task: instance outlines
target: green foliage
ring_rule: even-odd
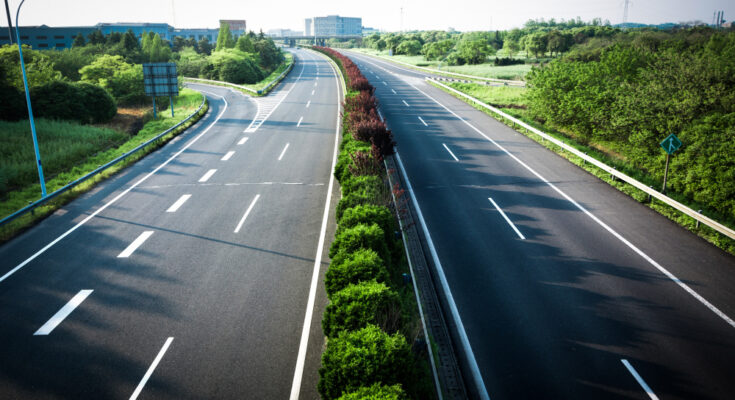
[[[325,335],[329,338],[333,338],[345,331],[354,331],[365,327],[369,324],[380,326],[385,332],[395,332],[397,328],[400,318],[398,295],[384,284],[373,281],[365,281],[354,284],[350,284],[330,297],[330,302],[327,306],[322,321],[322,327]]]
[[[457,57],[464,61],[461,63],[474,64],[479,64],[484,63],[489,55],[494,54],[494,50],[483,40],[463,40],[458,43],[456,47],[456,51]]]
[[[262,68],[269,71],[277,67],[284,59],[282,52],[276,47],[272,39],[266,37],[262,37],[258,40],[254,41],[254,47],[260,58],[260,64]]]
[[[405,338],[399,334],[389,335],[376,326],[370,325],[360,330],[352,332],[346,332],[328,341],[326,349],[322,355],[322,366],[319,371],[320,377],[318,389],[323,399],[335,399],[344,394],[356,391],[361,387],[379,383],[390,385],[398,384],[404,381],[411,368],[412,364],[410,349]]]
[[[14,87],[1,82],[0,83],[0,99],[3,99],[0,103],[0,119],[7,121],[17,121],[21,119],[27,118],[27,109],[25,95]]]
[[[258,67],[252,56],[235,49],[224,49],[226,50],[216,51],[210,56],[209,61],[212,67],[209,71],[209,79],[219,80],[238,84],[245,83],[254,83],[263,79],[263,72]]]
[[[673,156],[669,178],[669,186],[735,221],[735,179],[735,148],[732,143],[735,107],[735,32],[716,32],[711,30],[693,29],[671,33],[631,31],[606,41],[590,41],[587,46],[580,46],[568,55],[532,72],[529,76],[530,89],[528,94],[529,110],[534,117],[564,131],[570,132],[583,142],[603,143],[636,167],[659,181],[663,176],[665,156],[658,143],[671,133],[679,135],[685,146]]]
[[[355,284],[362,281],[367,281],[374,280],[378,282],[387,282],[388,276],[384,263],[376,252],[370,249],[359,249],[353,253],[348,254],[344,252],[333,258],[326,272],[325,279],[325,285],[326,291],[329,297],[351,284]]]
[[[248,35],[243,35],[238,38],[236,45],[236,47],[239,51],[247,53],[253,53],[256,51],[252,41]]]
[[[350,254],[360,249],[372,249],[380,256],[382,260],[389,261],[389,255],[388,250],[384,238],[384,233],[377,223],[371,224],[360,224],[353,227],[345,229],[334,237],[335,239],[330,248],[329,257],[334,259],[337,254],[343,252],[346,254]]]
[[[28,83],[31,88],[61,78],[61,73],[54,69],[52,61],[44,52],[33,50],[29,47],[23,44],[23,55],[27,75]],[[14,87],[20,91],[24,92],[23,76],[21,70],[20,59],[17,45],[3,45],[0,49],[0,64],[3,68],[3,74],[0,78],[0,82]]]
[[[98,85],[108,90],[113,97],[122,105],[145,104],[150,100],[145,94],[143,82],[143,76],[142,65],[132,65],[125,62],[122,56],[113,56],[104,54],[100,56],[93,62],[80,70],[81,78],[82,82],[87,82]]]
[[[407,396],[399,384],[388,386],[376,383],[371,386],[362,387],[352,392],[342,395],[338,400],[408,400]]]
[[[235,47],[235,42],[232,34],[230,30],[229,24],[221,22],[216,44],[215,51],[233,48]]]
[[[394,243],[394,233],[397,229],[395,218],[391,212],[387,207],[380,205],[364,204],[366,205],[360,205],[344,210],[341,217],[338,222],[337,235],[344,230],[362,224],[377,223],[385,233],[385,243]],[[386,185],[380,180],[373,183],[383,187]]]
[[[72,84],[61,81],[53,81],[43,85],[35,87],[31,92],[32,101],[34,106],[34,114],[39,117],[52,119],[73,120],[83,123],[99,123],[108,121],[116,114],[117,110],[114,100],[103,88],[85,83]]]
[[[84,37],[80,32],[75,38],[73,42],[72,47],[81,47],[85,45],[86,43]]]
[[[418,55],[422,49],[422,44],[417,40],[408,40],[399,44],[396,49],[396,54],[414,55]]]

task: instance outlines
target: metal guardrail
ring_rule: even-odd
[[[122,161],[151,144],[159,140],[164,136],[187,122],[201,111],[206,102],[206,96],[203,96],[202,102],[196,111],[191,114],[186,118],[170,128],[123,154],[111,161],[98,167],[87,174],[71,182],[59,189],[36,201],[6,217],[0,220],[0,227],[11,221],[21,216],[65,192],[71,189],[108,168]]]
[[[263,89],[257,90],[244,86],[223,81],[186,77],[182,77],[186,81],[190,81],[210,83],[215,83],[219,85],[233,87],[248,91],[259,96],[267,93],[284,78],[286,74],[290,72],[295,64],[295,59],[281,74],[266,85]]]
[[[720,233],[732,239],[735,239],[735,230],[732,229],[702,214],[651,188],[643,183],[588,155],[540,130],[533,127],[475,98],[427,77],[426,80],[438,85],[487,109],[514,123],[519,125],[549,141],[580,158],[592,164],[653,197],[678,210],[688,216],[710,227]]]
[[[360,52],[356,52],[356,53],[372,57],[380,58],[380,59],[395,63],[404,65],[414,69],[424,70],[432,73],[435,75],[451,75],[476,80],[501,83],[506,85],[526,87],[526,81],[509,80],[493,78],[482,77],[440,70],[417,66],[397,60],[388,60],[383,57],[379,57]],[[354,52],[353,50],[345,49],[347,51]]]

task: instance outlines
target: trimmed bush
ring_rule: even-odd
[[[338,400],[408,400],[407,396],[399,384],[388,386],[376,383],[368,387],[362,387],[357,390],[341,396]]]
[[[361,205],[373,205],[382,204],[383,196],[379,193],[372,190],[372,188],[367,187],[360,190],[349,193],[342,198],[338,203],[336,209],[336,217],[339,222],[345,210]]]
[[[113,98],[106,90],[98,86],[83,82],[75,84],[84,100],[84,108],[86,109],[89,119],[93,123],[103,123],[112,119],[117,113],[117,107]]]
[[[376,224],[367,225],[365,224],[361,224],[344,230],[337,235],[330,248],[329,257],[333,259],[339,252],[343,252],[350,254],[360,249],[372,249],[384,260],[388,260],[388,251],[384,239],[384,231]]]
[[[371,152],[371,146],[369,143],[361,142],[356,140],[348,139],[349,135],[345,135],[343,141],[337,163],[334,170],[335,178],[342,183],[345,179],[349,179],[350,167],[353,163],[352,154],[362,151],[363,152]]]
[[[340,332],[358,330],[370,324],[380,326],[385,332],[395,332],[400,319],[399,302],[398,295],[385,284],[374,281],[368,281],[349,285],[331,296],[331,302],[326,308],[322,322],[322,327],[326,336],[330,338],[336,337]]]
[[[327,346],[322,356],[322,366],[319,371],[320,377],[318,389],[323,399],[335,399],[346,393],[354,392],[364,386],[369,386],[376,383],[391,385],[402,383],[411,369],[412,363],[410,349],[404,336],[399,333],[392,335],[387,334],[375,325],[369,325],[363,329],[352,332],[345,332],[327,342]]]
[[[379,193],[385,185],[382,177],[375,175],[362,175],[360,176],[351,176],[347,179],[341,182],[342,192],[345,195],[350,193],[367,191],[364,188],[374,188],[368,191]]]
[[[106,90],[98,86],[86,83],[73,84],[61,81],[53,81],[34,88],[31,93],[33,103],[37,116],[51,119],[74,120],[84,123],[99,123],[109,121],[117,112],[115,102]]]
[[[337,292],[352,284],[364,281],[374,280],[378,282],[387,282],[388,278],[387,270],[383,261],[377,253],[371,249],[360,249],[355,252],[350,254],[340,253],[340,257],[333,260],[326,272],[325,279],[325,288],[329,298]]]

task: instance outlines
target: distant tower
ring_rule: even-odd
[[[400,32],[403,32],[403,7],[400,7]]]
[[[623,23],[627,23],[628,21],[628,17],[629,5],[630,1],[629,0],[625,0],[624,3],[624,8]]]

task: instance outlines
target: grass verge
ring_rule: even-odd
[[[137,134],[113,147],[100,147],[96,153],[92,150],[84,155],[77,154],[77,158],[72,167],[55,175],[46,181],[47,192],[51,193],[138,146],[185,119],[195,111],[203,101],[203,95],[190,89],[183,89],[174,102],[175,118],[166,112],[159,113],[159,119],[148,121]],[[6,224],[0,227],[0,242],[5,242],[47,216],[70,201],[89,190],[97,184],[137,161],[158,148],[199,120],[207,112],[208,106],[205,102],[204,107],[189,121],[145,148],[46,203]],[[41,190],[39,183],[30,183],[20,188],[7,192],[0,203],[0,216],[5,217],[33,202],[40,198]],[[65,123],[51,121],[47,124],[39,125],[51,129],[48,133],[52,138],[54,134],[53,130],[55,126],[66,127]],[[38,129],[39,142],[43,143],[47,133]],[[68,128],[73,132],[87,133],[86,129]],[[95,128],[94,132],[105,131],[104,129]],[[84,136],[77,136],[77,140],[84,140]],[[62,156],[66,147],[59,149]]]
[[[523,97],[524,88],[490,87],[482,85],[459,83],[453,83],[446,85],[499,108],[504,112],[542,131],[555,138],[651,187],[659,187],[661,183],[633,166],[620,157],[616,157],[614,153],[605,147],[604,143],[584,144],[565,134],[539,123],[531,118],[525,107],[526,103]],[[613,178],[606,172],[586,162],[580,158],[545,140],[534,133],[518,126],[481,106],[465,99],[440,86],[429,83],[454,96],[532,139],[547,148],[622,192],[730,254],[735,255],[735,241],[703,224],[697,224],[697,221],[666,204],[651,198],[644,192],[622,181]],[[713,211],[687,197],[677,193],[667,191],[667,196],[695,210],[703,210],[702,213],[732,228],[734,224],[723,215]],[[502,89],[521,89],[519,93],[509,94]],[[505,102],[513,100],[517,96],[517,103],[511,103],[510,107]]]

